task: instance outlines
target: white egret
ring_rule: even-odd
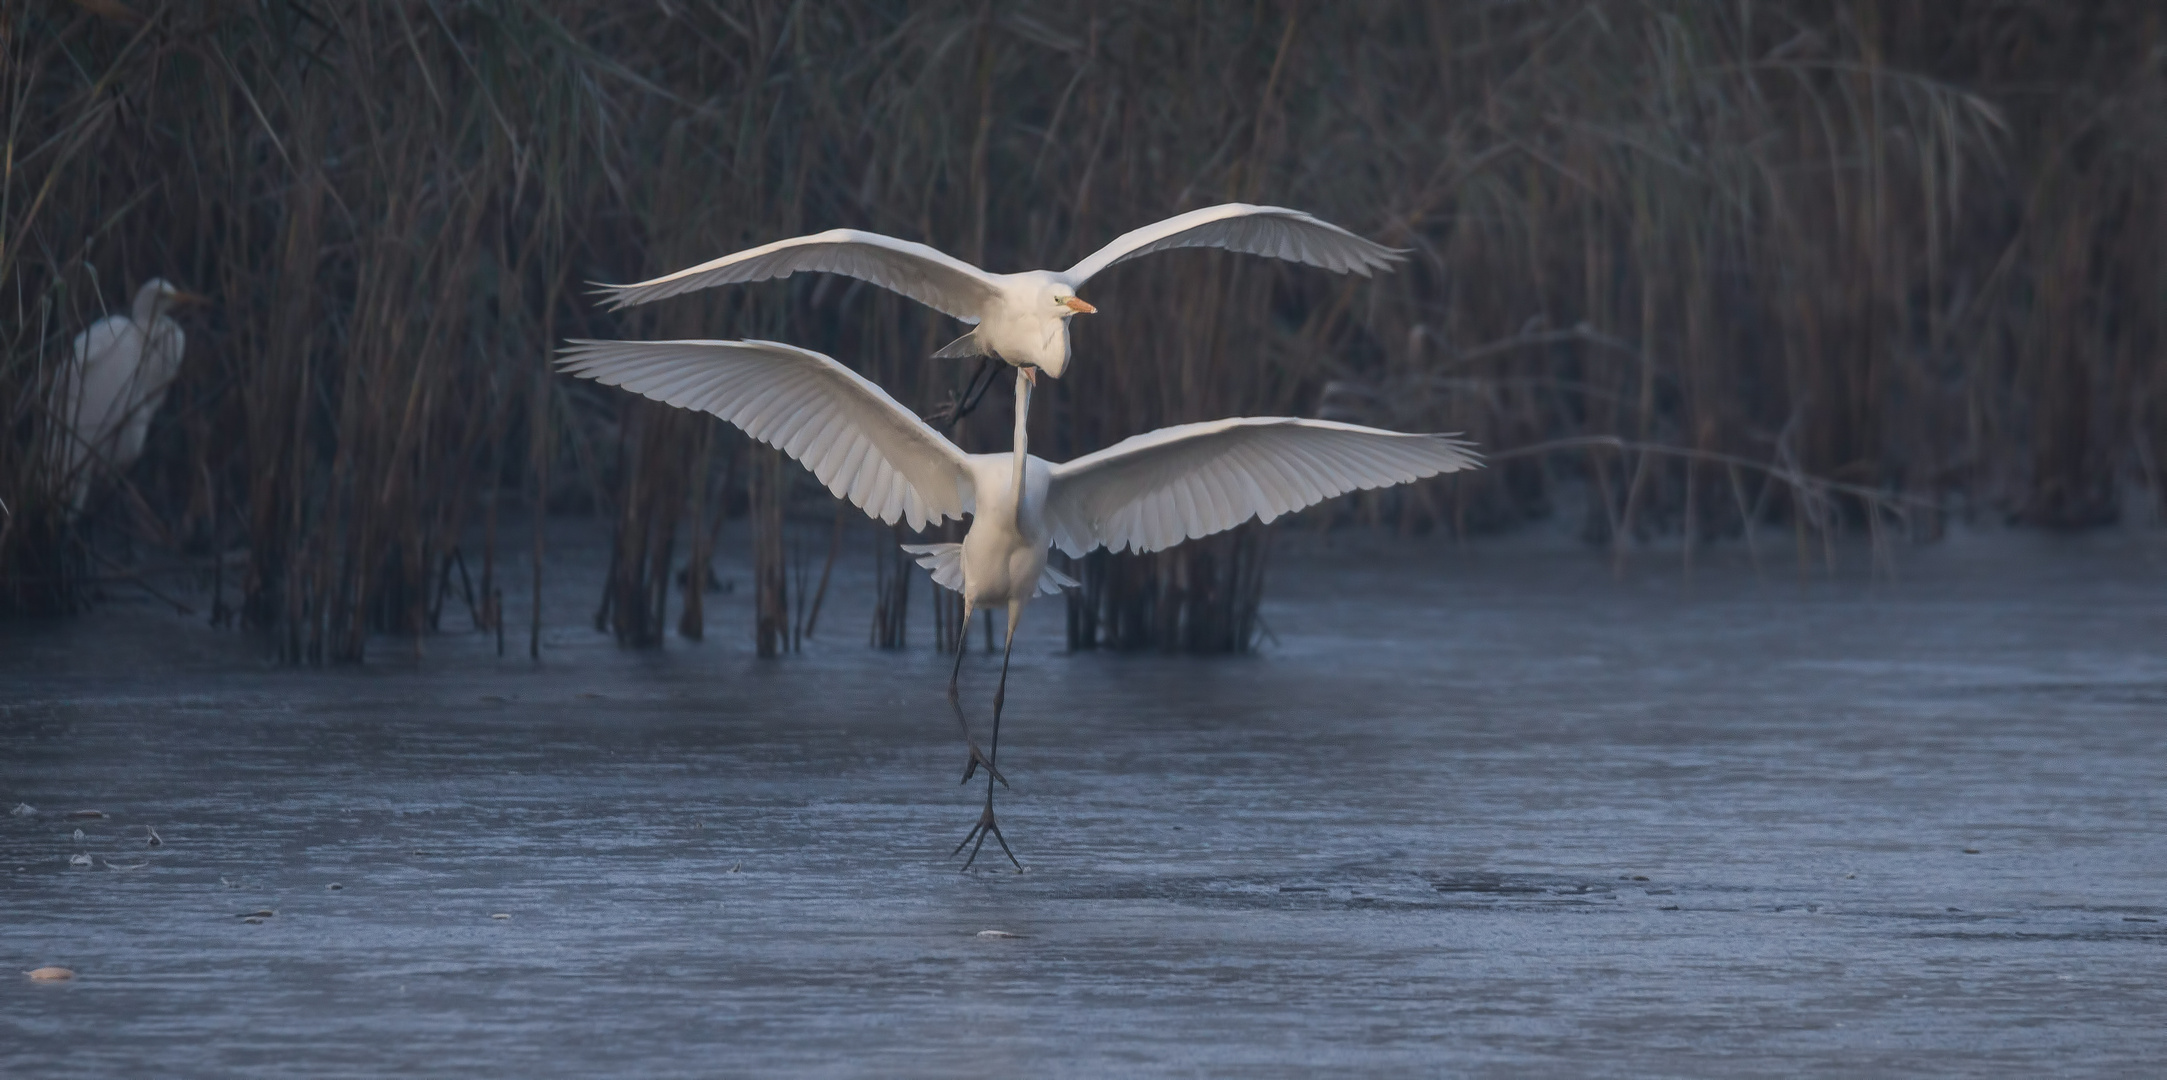
[[[838,229],[769,243],[644,282],[627,285],[597,284],[613,310],[706,288],[776,278],[807,270],[849,275],[898,292],[974,326],[973,330],[937,352],[936,357],[991,356],[1017,367],[1034,379],[1038,370],[1059,379],[1069,360],[1068,318],[1098,310],[1075,294],[1087,280],[1116,263],[1147,253],[1177,248],[1214,247],[1273,257],[1366,276],[1405,257],[1405,252],[1375,243],[1303,212],[1279,207],[1229,203],[1184,213],[1124,234],[1065,271],[1037,270],[995,275],[921,243],[850,229]]]
[[[963,542],[909,547],[939,584],[963,594],[965,629],[976,609],[1006,609],[1007,641],[994,706],[993,752],[981,754],[959,705],[955,708],[970,750],[964,781],[983,763],[989,774],[984,812],[963,844],[976,840],[972,862],[989,832],[1015,862],[993,815],[994,766],[1008,663],[1018,622],[1030,599],[1076,583],[1046,564],[1050,546],[1077,557],[1097,547],[1148,552],[1234,527],[1253,517],[1266,521],[1340,494],[1406,482],[1479,464],[1469,444],[1449,436],[1399,433],[1328,421],[1290,418],[1241,418],[1177,425],[1137,436],[1060,465],[1027,454],[1023,424],[1033,383],[1018,374],[1016,445],[1012,454],[967,454],[867,379],[821,353],[767,341],[579,341],[570,342],[559,358],[560,369],[675,406],[711,412],[806,465],[829,490],[887,524],[906,520],[914,529],[969,514],[972,520]],[[949,698],[954,704],[963,642],[959,639]]]
[[[129,314],[101,318],[75,337],[68,367],[58,385],[59,415],[67,426],[58,461],[59,476],[68,489],[68,511],[80,514],[101,468],[123,473],[140,453],[152,418],[175,376],[184,353],[185,335],[178,323],[164,313],[178,303],[201,302],[200,296],[182,291],[163,278],[154,278],[137,289]]]

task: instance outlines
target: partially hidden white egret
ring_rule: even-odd
[[[104,472],[123,473],[142,451],[150,422],[175,377],[184,353],[185,335],[179,324],[165,313],[178,303],[202,302],[201,296],[180,290],[164,278],[152,278],[136,291],[129,314],[114,314],[98,320],[75,337],[67,368],[56,386],[59,416],[66,426],[57,461],[58,475],[66,486],[68,513],[79,514],[86,504],[94,481]]]
[[[993,699],[992,753],[981,753],[957,700],[962,636],[948,692],[969,747],[964,782],[983,764],[989,773],[983,815],[956,852],[976,838],[967,870],[990,832],[1015,863],[993,813],[994,766],[1009,657],[1020,616],[1031,599],[1077,583],[1047,565],[1050,546],[1076,557],[1096,548],[1149,552],[1222,531],[1254,518],[1266,521],[1352,490],[1390,486],[1478,465],[1472,446],[1452,436],[1400,433],[1329,421],[1279,417],[1227,419],[1166,427],[1058,465],[1028,454],[1024,423],[1033,382],[1017,375],[1015,447],[1010,454],[967,454],[869,380],[823,354],[776,342],[687,340],[646,342],[577,340],[561,350],[560,369],[669,404],[712,413],[804,464],[830,490],[886,524],[902,520],[917,530],[950,518],[972,518],[963,542],[907,546],[938,584],[963,594],[965,632],[975,610],[1006,609],[1008,628],[1001,677]]]
[[[615,310],[701,289],[817,271],[847,275],[893,290],[975,327],[934,355],[941,357],[988,355],[1018,367],[1034,379],[1038,371],[1061,378],[1069,360],[1068,319],[1098,309],[1075,294],[1087,280],[1116,263],[1144,254],[1178,248],[1214,247],[1305,263],[1340,273],[1370,274],[1405,258],[1405,252],[1373,242],[1299,210],[1230,202],[1181,214],[1124,234],[1065,271],[1037,270],[995,275],[924,244],[858,230],[838,229],[769,243],[647,281],[626,285],[596,284]]]

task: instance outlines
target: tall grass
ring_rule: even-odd
[[[548,376],[547,351],[566,335],[764,336],[830,351],[923,410],[957,390],[971,369],[926,358],[959,327],[870,287],[819,276],[707,293],[617,316],[596,311],[581,283],[630,280],[803,230],[849,225],[924,240],[995,269],[1065,265],[1124,229],[1229,198],[1298,206],[1416,253],[1401,272],[1366,282],[1214,252],[1173,252],[1123,265],[1091,283],[1071,375],[1041,392],[1033,445],[1066,457],[1161,424],[1243,413],[1327,414],[1409,429],[1464,430],[1500,456],[1485,472],[1347,500],[1320,513],[1412,530],[1483,530],[1578,511],[1589,539],[1625,548],[1663,532],[1697,543],[1783,524],[1815,558],[1840,531],[1933,533],[1949,513],[2085,526],[2160,500],[2165,119],[2162,15],[2149,3],[1956,0],[1535,0],[1513,5],[948,2],[541,4],[520,0],[221,4],[13,4],[0,13],[5,156],[0,195],[1,600],[15,612],[71,607],[98,527],[201,553],[246,548],[242,614],[296,661],[357,658],[373,632],[423,637],[452,565],[482,568],[476,619],[501,634],[497,546],[544,547],[494,529],[500,506],[599,510],[616,528],[599,621],[631,644],[661,641],[675,590],[679,632],[700,634],[702,567],[718,516],[752,513],[761,651],[788,648],[806,600],[786,550],[792,518],[829,523],[824,493],[726,428]],[[59,432],[47,404],[70,336],[154,273],[215,296],[147,453],[89,523],[65,521],[43,464]],[[1091,556],[1068,620],[1077,647],[1245,649],[1254,636],[1270,532],[1253,527],[1151,556]],[[886,550],[875,642],[903,644],[915,571]],[[956,432],[969,450],[998,449],[1007,432],[997,393]],[[935,640],[953,635],[953,604],[934,603]]]

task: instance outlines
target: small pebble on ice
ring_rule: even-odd
[[[998,939],[1015,938],[1021,936],[1013,933],[995,929],[988,929],[977,932],[976,936],[980,938]]]
[[[494,913],[489,917],[495,920],[509,920],[512,916],[508,913]]]
[[[38,981],[56,981],[72,979],[75,975],[73,971],[64,967],[54,966],[45,966],[24,972],[30,979]]]
[[[86,868],[93,866],[93,860],[89,855],[82,853],[71,856],[70,861],[70,867],[77,867]]]

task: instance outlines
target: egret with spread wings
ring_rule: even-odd
[[[1097,547],[1148,552],[1219,532],[1256,518],[1267,521],[1345,492],[1404,483],[1477,465],[1470,445],[1449,436],[1399,433],[1335,422],[1290,418],[1238,418],[1172,426],[1131,438],[1059,465],[1028,454],[1023,424],[1033,383],[1018,375],[1016,445],[1010,454],[967,454],[870,381],[822,353],[767,341],[578,341],[570,342],[559,359],[560,369],[679,407],[711,412],[804,464],[829,490],[887,524],[905,520],[913,529],[968,515],[972,521],[962,542],[909,547],[939,584],[963,594],[965,630],[975,610],[1006,609],[1008,649],[1027,603],[1076,583],[1047,565],[1049,547],[1077,557]],[[992,835],[1015,862],[993,814],[994,766],[1008,664],[1005,650],[989,752],[981,753],[959,704],[955,707],[969,750],[964,782],[983,764],[988,773],[986,803],[978,824],[956,850]],[[948,695],[955,705],[962,648],[960,637]]]
[[[598,286],[614,310],[720,285],[758,281],[808,271],[844,274],[890,289],[975,326],[935,355],[942,357],[990,356],[1017,367],[1034,380],[1038,371],[1061,378],[1069,360],[1068,318],[1098,310],[1075,294],[1086,281],[1112,265],[1143,254],[1179,248],[1214,247],[1309,264],[1340,273],[1368,274],[1391,266],[1406,255],[1300,211],[1278,207],[1229,203],[1188,212],[1126,233],[1065,271],[1038,270],[993,274],[926,245],[863,231],[840,229],[773,242],[637,284]]]

